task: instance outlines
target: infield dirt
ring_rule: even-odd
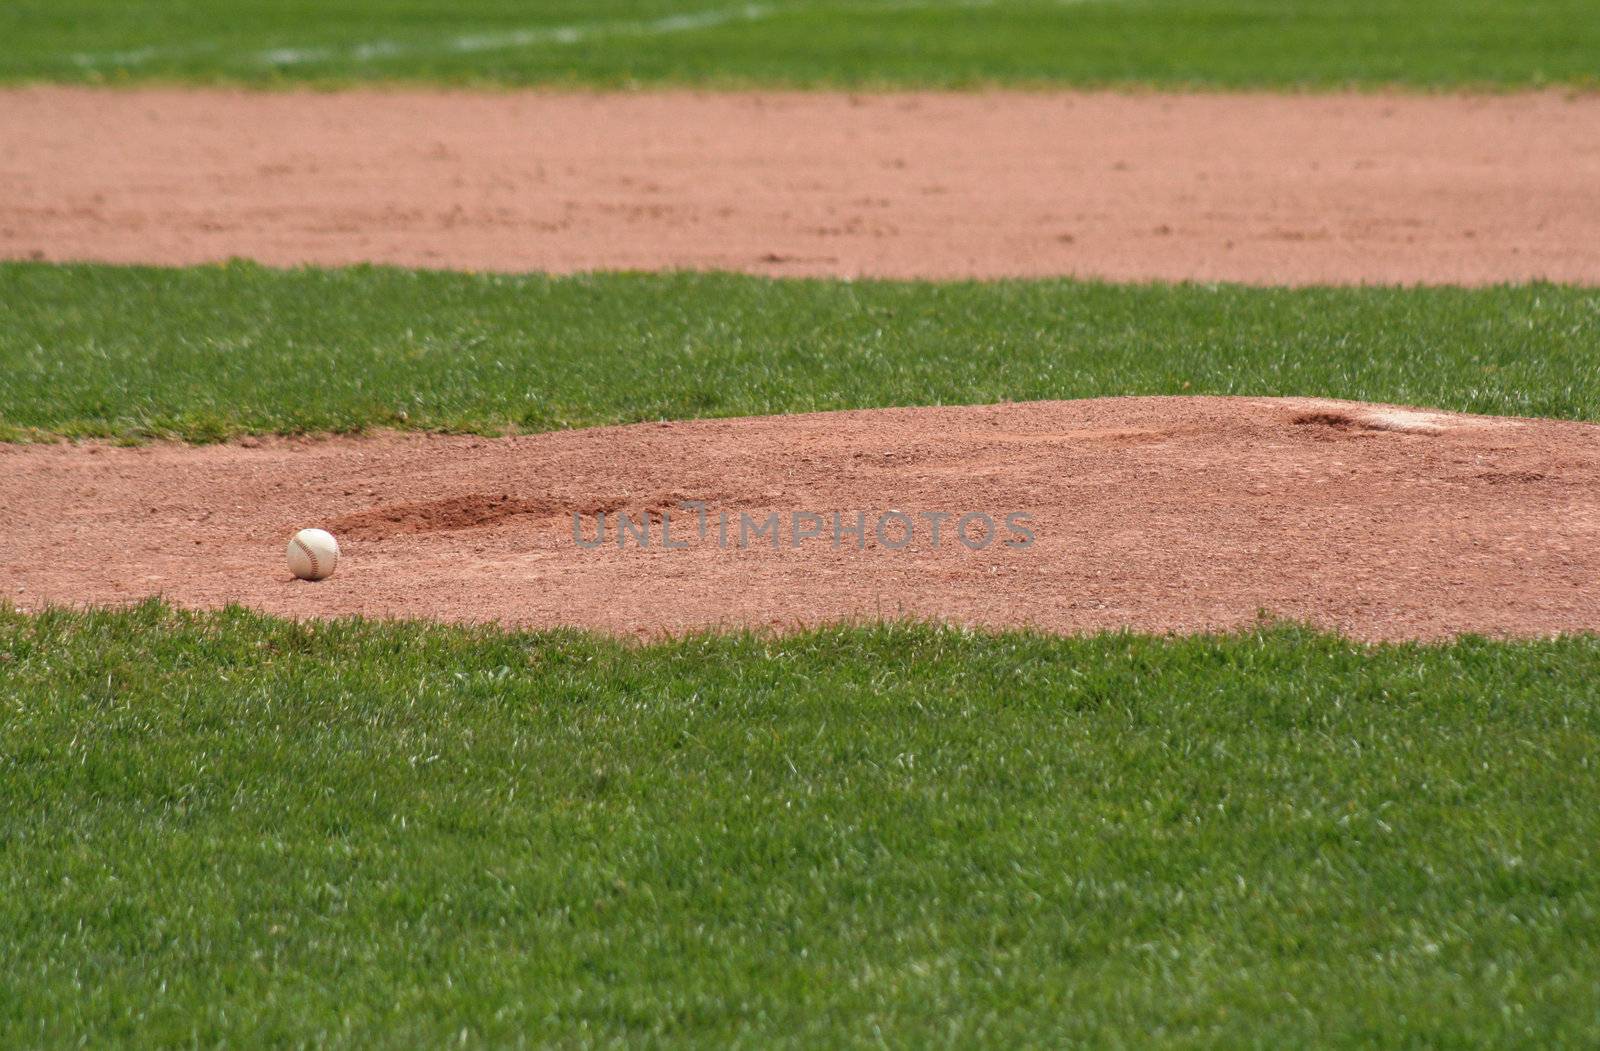
[[[916,616],[966,624],[1073,632],[1126,627],[1160,632],[1240,628],[1264,614],[1306,620],[1362,639],[1431,638],[1466,632],[1524,636],[1595,628],[1600,609],[1600,425],[1440,414],[1308,399],[1139,398],[854,412],[638,425],[498,439],[391,434],[367,439],[269,440],[206,447],[0,446],[0,572],[16,605],[128,601],[155,594],[195,607],[237,602],[292,617],[358,614],[576,627],[645,636],[719,626],[779,628],[861,618]],[[615,513],[658,514],[691,499],[760,521],[770,514],[882,512],[1029,513],[1035,540],[1031,547],[932,545],[925,525],[902,551],[869,534],[863,550],[848,536],[721,547],[713,530],[701,541],[687,512],[673,526],[682,550],[616,544]],[[320,584],[293,581],[283,562],[287,536],[304,525],[331,528],[346,547],[339,573]],[[586,550],[574,540],[572,514],[592,541],[600,511],[613,516],[606,545]]]
[[[243,256],[273,265],[383,263],[428,267],[565,272],[594,269],[716,268],[764,274],[947,278],[1056,275],[1262,283],[1487,283],[1541,279],[1600,284],[1600,96],[1547,93],[1493,96],[1141,94],[589,94],[360,91],[343,93],[39,88],[0,92],[0,258],[191,264]]]
[[[888,615],[1073,632],[1124,627],[1161,632],[1240,628],[1263,614],[1300,619],[1369,639],[1595,630],[1600,617],[1600,426],[1424,413],[1310,399],[1188,399],[1082,401],[670,423],[500,439],[404,435],[198,447],[0,446],[0,575],[14,604],[126,602],[155,594],[198,607],[237,602],[292,616],[358,614],[583,627],[638,636],[722,626],[786,627]],[[759,273],[953,278],[1075,274],[1121,279],[1224,279],[1268,284],[1557,280],[1600,285],[1600,97],[1010,94],[779,95],[356,92],[331,94],[41,88],[0,92],[0,257],[182,264],[245,256],[270,264],[369,262],[515,270],[715,268]],[[1029,514],[1033,546],[930,544],[926,528],[902,551],[879,540],[724,547],[697,537],[683,551],[615,545],[616,513],[656,516],[691,499],[758,522],[801,514]],[[340,573],[319,585],[292,581],[283,563],[286,537],[305,525],[331,528],[347,547]],[[573,539],[574,512],[591,538],[601,511],[612,515],[612,542],[590,550]]]

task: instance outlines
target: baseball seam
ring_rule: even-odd
[[[314,552],[305,543],[302,539],[297,536],[291,540],[306,556],[310,560],[312,569],[314,575],[320,577],[321,575],[319,562]]]

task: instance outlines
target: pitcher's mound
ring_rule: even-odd
[[[213,606],[233,601],[297,617],[357,614],[581,627],[644,635],[716,626],[788,627],[851,619],[907,616],[1068,632],[1127,627],[1158,632],[1240,628],[1264,614],[1309,621],[1363,638],[1435,637],[1465,632],[1523,635],[1600,629],[1600,425],[1484,417],[1311,399],[1142,398],[836,413],[643,425],[500,439],[411,435],[205,447],[35,446],[0,449],[0,574],[17,605],[127,601],[158,593],[183,604]],[[292,580],[282,564],[285,537],[305,525],[330,528],[345,546],[338,575],[317,585]]]

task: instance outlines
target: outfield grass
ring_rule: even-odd
[[[401,5],[379,0],[9,0],[0,11],[0,80],[225,80],[255,83],[384,80],[591,85],[646,83],[875,86],[1058,85],[1140,84],[1240,87],[1596,85],[1600,22],[1594,0],[879,0],[416,0]]]
[[[1600,290],[1548,285],[1490,289],[1263,289],[1238,286],[1125,286],[1065,281],[945,284],[773,280],[727,275],[490,276],[380,269],[278,271],[247,264],[180,270],[0,263],[0,438],[33,434],[210,440],[244,432],[354,431],[377,425],[475,431],[536,430],[646,420],[870,407],[1155,394],[1320,395],[1424,405],[1473,412],[1600,420]]]
[[[640,647],[590,637],[351,622],[299,625],[243,613],[186,616],[152,604],[127,612],[0,617],[0,1044],[437,1046],[481,1043],[951,1046],[1593,1046],[1600,1038],[1600,777],[1600,639],[1370,648],[1288,627],[1231,637],[1056,639],[899,626],[817,632],[779,640],[733,634]]]

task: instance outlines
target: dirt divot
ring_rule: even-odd
[[[1350,409],[1336,406],[1303,413],[1293,418],[1292,422],[1297,425],[1421,434],[1440,434],[1449,426],[1464,426],[1462,417],[1452,418],[1443,414],[1388,408]]]
[[[1142,398],[854,412],[642,425],[502,439],[401,435],[200,447],[0,446],[0,575],[14,604],[129,602],[153,594],[203,608],[235,601],[290,616],[377,615],[588,628],[637,636],[729,625],[783,629],[828,621],[903,615],[1068,632],[1126,627],[1157,632],[1237,628],[1265,613],[1310,621],[1366,639],[1600,631],[1600,425],[1502,419],[1313,399]],[[827,536],[721,547],[715,524],[718,509],[793,524],[795,515],[910,515],[916,532],[902,551],[871,528],[863,545]],[[1036,543],[1022,549],[997,541],[975,551],[952,539],[953,519],[935,548],[924,513],[1027,513]],[[346,547],[338,574],[318,585],[292,581],[282,561],[285,539],[296,527],[330,526]],[[615,514],[651,521],[652,547],[616,546]],[[612,517],[607,544],[586,550],[573,538],[573,512],[592,541],[600,512]],[[694,499],[709,505],[706,536],[676,507]],[[677,549],[660,547],[661,514],[671,512]]]
[[[376,263],[490,270],[719,269],[765,274],[941,278],[1074,275],[1124,280],[1224,280],[1263,284],[1600,282],[1600,95],[1386,95],[1017,93],[848,95],[824,93],[572,93],[367,90],[333,93],[33,88],[0,92],[0,258],[190,264],[244,257],[275,265]]]
[[[405,502],[363,510],[328,521],[325,527],[339,536],[355,539],[383,539],[411,534],[489,527],[518,516],[545,518],[560,516],[564,509],[556,500],[549,498],[517,498],[505,493],[497,494],[468,493],[463,495],[418,502]],[[611,510],[611,506],[597,505],[594,510]]]

